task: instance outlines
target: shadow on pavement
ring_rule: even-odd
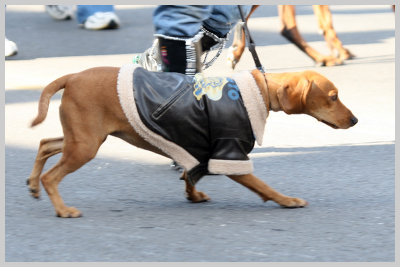
[[[79,208],[85,216],[78,219],[57,219],[46,194],[38,201],[30,198],[25,182],[30,172],[36,151],[7,146],[5,150],[6,162],[5,174],[6,208],[5,261],[394,261],[394,148],[394,143],[302,148],[256,148],[253,153],[265,155],[254,158],[255,174],[282,193],[301,197],[309,201],[310,206],[303,209],[282,209],[274,203],[264,203],[253,193],[222,176],[206,176],[198,184],[198,190],[205,191],[212,199],[209,203],[191,204],[184,198],[184,183],[178,179],[179,174],[166,165],[151,165],[105,158],[96,158],[74,173],[70,174],[60,185],[60,191],[66,203]],[[56,156],[48,161],[47,168],[59,160]],[[271,153],[290,153],[283,155],[267,156]]]

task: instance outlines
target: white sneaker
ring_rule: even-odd
[[[46,12],[54,19],[59,20],[68,20],[72,18],[74,13],[73,6],[71,5],[46,5],[45,8]]]
[[[115,13],[111,12],[97,12],[93,15],[88,17],[86,21],[84,22],[83,26],[85,29],[92,30],[112,29],[119,28],[120,24],[119,18],[117,17]]]
[[[5,57],[7,57],[11,56],[16,55],[18,51],[17,46],[14,42],[9,40],[6,37],[5,39]]]

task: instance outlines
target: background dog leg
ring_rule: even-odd
[[[265,201],[272,200],[284,207],[291,208],[305,207],[308,203],[303,199],[286,196],[278,192],[266,184],[261,180],[252,174],[247,174],[245,175],[228,175],[228,177],[246,187],[252,191],[256,193]]]
[[[243,24],[240,22],[235,26],[234,31],[234,37],[232,45],[231,45],[228,50],[227,61],[233,70],[239,61],[244,51],[246,44],[245,34]],[[253,5],[247,17],[246,18],[246,23],[252,14],[259,6],[260,5]]]
[[[298,30],[295,16],[295,6],[291,5],[278,5],[278,11],[281,21],[281,35],[289,41],[294,44],[302,51],[318,64],[322,66],[330,66],[339,65],[343,63],[342,61],[334,57],[330,56],[326,56],[320,53],[309,45],[303,38]]]
[[[40,182],[39,178],[45,164],[48,158],[58,153],[62,152],[63,142],[63,137],[57,138],[41,139],[39,147],[31,175],[27,181],[27,183],[29,186],[31,194],[34,198],[39,198],[40,194]]]
[[[336,56],[334,52],[337,52],[337,56],[340,60],[344,60],[351,59],[355,57],[348,49],[344,48],[333,27],[332,16],[328,6],[326,5],[313,5],[313,9],[316,16],[318,20],[319,27],[323,33],[325,39],[328,45],[332,52],[332,56]]]
[[[187,178],[187,173],[185,172],[187,171],[183,172],[181,179],[185,180],[186,188],[186,198],[194,203],[196,203],[208,201],[211,199],[204,193],[196,190],[195,186],[191,185]]]
[[[242,24],[239,23],[235,26],[234,31],[234,37],[232,45],[229,47],[228,51],[227,60],[232,69],[234,69],[236,65],[239,61],[244,51],[246,43],[245,39],[245,35]]]

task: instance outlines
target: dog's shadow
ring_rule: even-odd
[[[185,182],[179,179],[180,173],[166,164],[151,164],[98,157],[64,179],[58,188],[66,203],[78,207],[85,214],[111,216],[104,214],[111,213],[118,216],[135,216],[139,213],[165,214],[176,211],[188,212],[193,210],[215,212],[225,211],[236,212],[245,210],[252,213],[276,210],[282,211],[279,205],[271,202],[263,203],[255,194],[223,175],[204,176],[196,186],[199,191],[203,191],[210,196],[211,201],[195,205],[185,199]],[[266,148],[255,148],[250,155],[254,164],[254,174],[263,180],[278,191],[291,196],[301,197],[309,201],[310,205],[334,206],[358,199],[370,200],[375,196],[380,198],[385,197],[389,199],[392,195],[388,193],[386,188],[394,188],[394,143],[373,144],[318,147]],[[34,201],[29,195],[25,182],[35,157],[36,151],[6,146],[6,206],[11,208],[15,202],[23,201],[25,206],[13,207],[25,209],[28,213],[37,212],[37,205],[43,206],[43,212],[48,213],[51,204],[44,190],[40,202]],[[48,160],[45,170],[57,162],[61,155],[56,155]]]

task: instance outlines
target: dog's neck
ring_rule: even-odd
[[[280,79],[280,74],[278,73],[269,73],[264,75],[260,71],[256,70],[253,70],[252,73],[253,77],[255,78],[256,82],[260,89],[261,95],[262,93],[263,98],[268,110],[277,111],[281,111],[282,109],[279,102],[277,95],[277,91],[282,85],[279,83]]]
[[[281,78],[282,74],[278,73],[269,73],[265,75],[265,78],[267,85],[269,97],[270,106],[270,110],[277,111],[281,111],[282,109],[279,100],[278,101],[277,90],[282,86],[281,82],[282,80]]]

